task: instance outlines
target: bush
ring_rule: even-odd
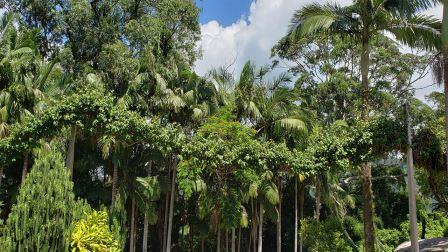
[[[108,215],[106,211],[98,211],[94,210],[89,214],[85,218],[78,221],[74,224],[73,232],[72,233],[71,248],[73,252],[85,252],[89,251],[93,252],[114,251],[120,251],[119,243],[112,233],[109,227],[109,219]]]
[[[314,219],[306,219],[301,221],[301,233],[303,237],[304,246],[309,249],[306,251],[320,251],[318,252],[327,251],[354,251],[350,245],[350,244],[344,236],[340,221],[335,218],[329,218],[322,221],[318,221]]]
[[[70,180],[68,171],[65,167],[61,154],[57,152],[51,152],[41,151],[39,154],[31,171],[28,175],[20,189],[16,204],[12,208],[11,212],[7,220],[5,228],[0,241],[0,246],[3,251],[67,251],[69,247],[70,236],[73,214],[72,210],[75,205],[74,195],[72,191],[73,184]]]

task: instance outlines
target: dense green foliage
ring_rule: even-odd
[[[197,75],[192,68],[201,54],[197,44],[200,37],[199,10],[193,0],[3,0],[0,5],[6,11],[0,21],[0,203],[0,248],[6,251],[271,251],[343,251],[391,251],[401,243],[409,240],[408,197],[406,174],[406,149],[412,146],[416,175],[419,236],[425,238],[448,236],[448,184],[446,157],[443,94],[435,92],[427,96],[428,103],[414,96],[416,83],[425,79],[440,47],[441,21],[418,13],[436,1],[356,0],[353,5],[342,7],[337,4],[309,4],[294,13],[289,31],[272,49],[272,65],[259,67],[249,60],[236,75],[227,67],[212,69],[204,76]],[[407,144],[407,115],[402,107],[409,108],[412,145]],[[405,52],[398,42],[413,47]],[[396,40],[383,35],[384,30],[390,32]]]
[[[109,225],[109,219],[108,215],[106,211],[98,211],[94,210],[90,213],[86,213],[86,217],[74,223],[72,232],[70,245],[71,247],[71,251],[76,252],[93,251],[91,252],[110,251],[120,251],[120,247],[117,241],[110,230]]]
[[[30,173],[21,188],[17,198],[17,202],[12,208],[1,238],[1,247],[6,251],[55,251],[68,250],[72,228],[72,221],[74,218],[74,214],[73,210],[75,205],[74,195],[72,189],[74,184],[70,181],[68,172],[64,165],[61,154],[54,151],[49,151],[41,149]]]

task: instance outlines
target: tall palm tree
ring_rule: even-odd
[[[251,62],[247,62],[242,71],[239,81],[236,86],[236,102],[238,118],[243,122],[249,123],[259,134],[264,140],[285,141],[289,137],[302,134],[310,129],[310,114],[299,107],[296,103],[296,98],[292,90],[286,86],[291,80],[287,74],[281,74],[274,78],[266,80],[266,75],[269,71],[267,67],[256,68]],[[281,252],[281,205],[283,176],[279,170],[276,175],[279,198],[277,225],[277,235],[276,240],[277,246],[277,250]],[[261,235],[263,222],[260,220],[259,234],[259,249],[263,240]],[[263,205],[260,201],[260,219],[262,221]]]
[[[445,132],[446,148],[447,152],[446,156],[447,168],[447,175],[448,173],[448,0],[440,0],[443,4],[443,18],[442,22],[441,43],[441,50],[443,61],[443,78],[438,78],[441,80],[443,79],[444,86],[445,104]]]
[[[369,91],[370,45],[372,38],[376,35],[387,31],[394,35],[397,40],[412,47],[417,46],[424,46],[428,48],[435,48],[440,40],[440,22],[433,17],[414,14],[418,11],[431,5],[431,1],[419,0],[412,1],[402,0],[355,0],[351,6],[342,7],[337,4],[310,4],[295,12],[292,19],[290,31],[294,36],[301,37],[319,33],[329,33],[349,37],[357,41],[362,49],[360,60],[361,83],[363,90],[363,105],[361,118],[366,120],[369,116]],[[361,169],[363,198],[364,242],[365,251],[375,251],[374,239],[373,208],[371,173],[371,164],[365,163]]]
[[[59,71],[55,71],[57,63],[57,59],[50,62],[40,58],[37,52],[36,45],[37,31],[22,31],[17,29],[14,25],[14,16],[8,14],[3,17],[0,25],[2,34],[0,41],[1,48],[0,57],[0,109],[1,113],[0,128],[3,136],[7,133],[7,125],[13,123],[22,122],[26,118],[41,111],[45,104],[46,98],[50,96],[55,91],[60,79]],[[22,173],[22,184],[27,173],[29,158],[29,153],[25,152]]]
[[[435,4],[439,3],[443,4],[443,15],[441,33],[441,38],[440,53],[434,62],[433,67],[433,71],[436,82],[444,85],[445,109],[444,117],[445,123],[445,149],[448,150],[448,0],[434,0]],[[447,175],[448,173],[448,153],[446,156],[446,163]]]

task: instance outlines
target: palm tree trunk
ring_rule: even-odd
[[[228,236],[228,232],[226,229],[225,234],[225,252],[228,252],[228,247],[229,243]]]
[[[142,252],[147,252],[148,234],[149,224],[148,217],[147,213],[145,213],[144,218],[144,224],[143,237]],[[148,164],[147,172],[147,176],[150,177],[151,175],[152,164],[152,160],[150,160]]]
[[[257,239],[258,235],[257,231],[259,219],[259,217],[257,209],[258,209],[257,202],[254,202],[253,198],[251,202],[252,204],[253,215],[252,226],[252,232],[251,236],[252,240],[253,250],[255,252],[257,249]]]
[[[201,252],[204,252],[205,250],[205,237],[202,237],[201,240]]]
[[[241,250],[241,227],[239,227],[238,230],[238,235],[237,248],[237,252],[240,252]]]
[[[263,226],[263,217],[264,209],[263,204],[264,203],[260,202],[260,207],[259,214],[260,216],[259,221],[258,238],[258,252],[262,252],[262,244],[263,238],[262,240]]]
[[[113,211],[115,205],[117,189],[118,173],[118,169],[116,165],[114,163],[113,165],[113,169],[112,186],[112,192],[111,201],[112,199],[111,206],[111,210]]]
[[[279,177],[278,182],[279,199],[278,212],[278,217],[276,229],[277,236],[276,238],[277,252],[281,252],[281,243],[282,243],[281,239],[282,225],[281,227],[282,215],[282,187],[281,180]]]
[[[3,167],[0,167],[0,188],[1,186],[1,185],[3,177],[4,171],[3,172]]]
[[[176,183],[176,178],[177,162],[174,156],[172,162],[173,166],[173,170],[172,179],[171,189],[170,202],[169,215],[168,226],[167,239],[166,252],[170,252],[171,251],[171,247],[172,229],[173,224],[174,204],[175,195]]]
[[[294,252],[297,252],[298,242],[298,179],[294,177],[295,182],[294,185],[294,244],[293,246]]]
[[[217,237],[217,252],[220,252],[221,250],[221,229],[220,229],[218,224]]]
[[[71,127],[71,131],[70,136],[69,143],[67,151],[66,160],[66,165],[70,172],[70,178],[73,178],[73,174],[74,158],[75,145],[76,137],[76,126],[72,125]]]
[[[372,252],[375,250],[374,243],[374,235],[373,212],[373,199],[372,182],[371,167],[370,163],[366,163],[362,165],[361,170],[362,187],[363,195],[363,209],[364,231],[364,246],[365,252]],[[362,116],[365,121],[369,115],[369,76],[368,76],[370,61],[370,55],[369,40],[368,36],[364,35],[362,43],[361,64],[361,72],[363,91],[363,105]]]
[[[445,118],[445,137],[446,159],[447,177],[448,175],[448,0],[443,0],[443,19],[442,23],[441,42],[441,49],[443,64],[443,79],[444,85],[445,105],[445,114],[444,112]]]
[[[132,193],[131,198],[131,218],[130,237],[130,247],[129,251],[131,252],[135,252],[135,238],[136,238],[135,234],[136,214],[135,195],[136,194]]]
[[[316,183],[315,188],[316,186],[315,204],[315,217],[318,222],[320,218],[321,200],[321,187],[320,178],[318,174],[316,178]]]
[[[166,242],[168,226],[168,220],[169,204],[170,194],[168,191],[165,198],[164,216],[163,236],[162,242],[163,240],[162,251],[165,252],[166,250]]]
[[[299,218],[300,224],[299,228],[301,228],[301,221],[303,220],[304,216],[304,205],[305,187],[303,183],[300,187],[299,196]],[[299,241],[299,252],[302,252],[303,250],[303,238],[302,234],[300,234]]]
[[[27,174],[28,172],[29,155],[28,151],[24,156],[24,160],[22,170],[22,175],[21,184],[23,185],[24,182]]]
[[[409,198],[410,220],[410,228],[411,244],[412,252],[419,252],[418,238],[417,221],[416,196],[416,192],[414,174],[413,158],[412,147],[412,138],[411,119],[408,100],[406,100],[406,104],[407,130],[407,165],[408,187]]]

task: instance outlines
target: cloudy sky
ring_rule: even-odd
[[[294,10],[312,2],[327,2],[324,0],[197,0],[198,6],[203,10],[200,18],[202,34],[200,45],[203,51],[203,58],[196,63],[195,69],[201,75],[211,68],[233,64],[235,73],[239,72],[246,60],[252,60],[258,65],[269,63],[270,49],[281,37],[285,35],[289,22]],[[437,7],[427,11],[429,14],[441,17],[442,13],[442,7]],[[430,76],[416,85],[424,86],[431,82]],[[422,90],[418,92],[417,96],[421,98],[427,93],[433,90]],[[352,0],[339,0],[338,3],[343,4],[348,4]]]

